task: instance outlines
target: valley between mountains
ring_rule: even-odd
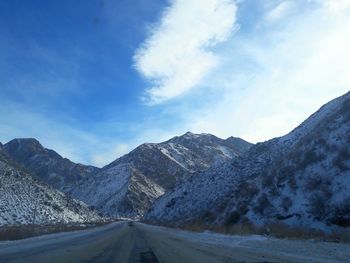
[[[326,231],[350,227],[350,92],[325,105],[287,135],[257,144],[252,144],[240,138],[232,137],[222,139],[210,134],[194,134],[190,132],[161,143],[145,143],[104,167],[100,168],[75,163],[61,156],[53,150],[47,149],[35,139],[14,139],[0,146],[0,226],[19,224],[47,224],[81,222],[96,222],[106,218],[126,218],[139,219],[156,224],[167,224],[177,226],[198,224],[222,226],[228,226],[247,223],[257,226],[262,226],[273,223],[281,223],[291,226],[310,228]]]

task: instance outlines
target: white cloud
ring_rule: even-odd
[[[136,69],[147,79],[151,81],[152,85],[146,92],[146,99],[149,104],[157,104],[178,96],[184,93],[199,84],[203,78],[218,62],[218,58],[211,49],[213,47],[219,43],[227,40],[234,28],[235,22],[236,6],[232,0],[173,0],[171,5],[164,13],[159,24],[156,25],[151,32],[150,36],[136,52],[134,57]]]
[[[15,137],[36,137],[46,146],[75,161],[102,166],[144,142],[159,142],[189,130],[196,132],[210,132],[222,137],[239,136],[254,142],[261,141],[285,134],[299,124],[323,104],[336,97],[350,90],[350,51],[350,17],[347,11],[348,1],[324,0],[295,1],[293,15],[279,16],[278,24],[265,23],[267,14],[249,16],[239,15],[241,28],[233,38],[228,38],[235,22],[235,5],[230,1],[189,1],[174,1],[164,14],[160,23],[152,31],[150,37],[138,51],[135,57],[138,70],[155,85],[148,90],[149,102],[158,103],[181,94],[198,84],[205,74],[211,72],[205,80],[205,87],[197,90],[203,98],[188,96],[177,105],[170,104],[159,109],[167,114],[154,114],[150,120],[132,120],[128,123],[112,125],[110,120],[96,125],[101,129],[76,127],[73,122],[64,120],[56,121],[52,118],[30,113],[30,109],[8,104],[1,98],[0,109],[0,138],[5,142]],[[215,49],[215,54],[210,49],[220,41],[227,41],[224,46]],[[220,5],[215,11],[209,12],[208,5]],[[276,0],[271,0],[267,7],[276,6]],[[215,69],[218,58],[224,58]],[[174,125],[167,125],[174,116]],[[219,11],[228,15],[216,16]],[[167,119],[167,122],[153,121]],[[186,25],[198,25],[198,30],[193,26]],[[241,1],[242,5],[250,1]],[[304,2],[313,3],[307,6]]]
[[[269,22],[276,22],[284,18],[290,14],[295,6],[294,2],[290,1],[284,1],[280,3],[266,14],[265,17],[265,19]]]
[[[325,5],[333,11],[338,12],[340,12],[349,11],[350,7],[350,0],[325,0]]]
[[[188,128],[196,132],[212,132],[222,137],[226,137],[231,135],[240,136],[253,142],[262,141],[286,134],[298,125],[321,106],[332,99],[345,93],[350,90],[350,54],[348,50],[350,43],[350,16],[343,12],[336,12],[327,5],[320,4],[290,18],[282,19],[278,27],[267,26],[259,31],[255,30],[254,35],[245,33],[244,37],[238,33],[232,41],[231,48],[223,51],[222,55],[230,59],[213,73],[209,85],[223,93],[222,99],[213,102],[208,106],[187,113]]]

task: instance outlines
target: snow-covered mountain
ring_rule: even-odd
[[[60,191],[66,192],[81,179],[85,177],[91,176],[97,173],[99,169],[95,167],[78,164],[72,162],[68,159],[64,158],[54,151],[43,147],[36,139],[27,138],[25,139],[14,139],[4,145],[3,147],[6,153],[13,159],[21,165],[32,174],[40,178],[44,182],[49,184]]]
[[[100,220],[101,219],[96,213],[92,211],[84,203],[68,198],[62,193],[44,184],[21,169],[21,167],[12,160],[0,148],[0,225],[15,224],[40,224],[64,222],[83,222]]]
[[[204,171],[215,164],[224,162],[242,154],[250,148],[251,144],[241,139],[232,137],[226,140],[221,139],[209,134],[194,134],[189,132],[181,136],[175,137],[163,143],[147,143],[141,145],[129,153],[116,160],[102,169],[96,176],[88,177],[79,184],[71,193],[71,195],[95,207],[104,214],[135,217],[143,215],[154,201],[165,193],[171,190],[178,184],[195,173],[195,172]]]
[[[101,169],[74,163],[62,157],[54,151],[46,149],[35,139],[15,139],[4,145],[0,144],[0,191],[5,194],[0,196],[0,219],[2,223],[27,222],[32,220],[34,208],[39,209],[35,219],[41,222],[62,220],[71,221],[82,221],[97,217],[84,204],[70,199],[52,188],[60,190],[94,207],[105,215],[135,217],[141,217],[151,207],[145,218],[157,222],[185,223],[190,222],[203,222],[219,224],[231,224],[248,221],[260,225],[273,221],[324,228],[328,225],[350,226],[350,93],[329,102],[288,135],[254,145],[233,137],[224,140],[209,134],[194,134],[189,132],[161,143],[145,143]]]
[[[251,144],[241,139],[232,137],[224,140],[209,134],[194,134],[189,132],[183,135],[175,137],[163,143],[145,143],[101,169],[91,166],[76,164],[62,157],[54,151],[44,148],[36,139],[14,139],[3,146],[4,151],[24,168],[44,182],[56,189],[65,193],[94,207],[106,215],[134,217],[142,216],[153,203],[158,198],[166,192],[172,189],[178,184],[195,173],[204,171],[216,164],[222,163],[244,153],[250,148]]]
[[[273,221],[283,222],[288,224],[324,228],[328,225],[350,226],[350,92],[324,106],[288,135],[255,145],[244,154],[222,164],[214,166],[204,172],[190,178],[158,200],[146,216],[147,220],[176,223],[202,222],[222,224],[232,224],[240,222],[249,221],[259,225]]]

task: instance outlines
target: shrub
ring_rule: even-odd
[[[343,227],[350,227],[350,197],[343,202],[335,206],[334,210],[333,215],[329,220],[331,224],[334,224]]]
[[[347,166],[347,162],[350,161],[350,150],[345,146],[338,151],[338,155],[333,159],[333,165],[337,167],[342,171],[350,170],[350,168],[348,164]]]
[[[288,165],[285,166],[280,169],[280,170],[278,178],[278,184],[280,184],[282,183],[286,180],[294,176],[295,170],[296,169],[292,166]]]
[[[325,157],[323,154],[317,153],[315,149],[311,149],[307,151],[306,151],[303,157],[301,164],[302,168],[306,168],[306,167],[318,162],[322,161]]]
[[[166,205],[167,208],[169,208],[175,205],[176,201],[175,198],[172,198]]]
[[[292,176],[288,178],[288,183],[287,181],[289,188],[290,186],[290,189],[294,191],[295,193],[298,188],[297,183],[295,176]]]
[[[216,216],[216,214],[209,210],[208,210],[204,212],[202,217],[203,221],[211,222],[211,221],[215,220]]]
[[[262,180],[262,187],[265,188],[269,187],[274,184],[274,180],[273,171],[272,174],[268,174],[263,177]]]
[[[290,197],[284,197],[281,201],[281,206],[285,212],[288,212],[289,208],[293,205],[293,203]]]
[[[329,209],[327,199],[323,193],[317,192],[312,195],[309,200],[309,206],[310,206],[309,210],[316,220],[323,220],[327,216],[327,212]]]
[[[52,207],[53,209],[59,212],[63,212],[63,210],[59,205],[55,204],[53,204]]]
[[[235,196],[237,198],[243,198],[247,200],[251,200],[259,191],[258,187],[256,186],[254,182],[250,182],[244,181],[238,185],[237,189],[239,189],[239,191],[236,191]]]
[[[262,194],[257,200],[257,203],[255,207],[253,208],[254,212],[259,214],[262,215],[266,214],[268,208],[271,208],[271,204],[266,194]]]
[[[320,188],[320,187],[323,183],[323,179],[322,177],[318,175],[314,175],[307,178],[305,185],[305,191],[310,192],[311,192]]]
[[[241,215],[238,211],[234,211],[230,213],[230,214],[225,221],[225,224],[226,226],[231,225],[238,223],[241,217]]]

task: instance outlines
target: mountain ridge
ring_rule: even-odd
[[[350,109],[350,92],[323,106],[300,125],[287,135],[254,145],[244,154],[220,166],[215,166],[198,176],[191,178],[160,198],[146,215],[146,219],[156,222],[186,223],[193,222],[204,222],[218,224],[232,224],[242,222],[247,220],[258,225],[264,224],[269,221],[280,222],[293,225],[303,225],[327,229],[327,225],[350,225],[350,220],[346,216],[346,207],[350,207],[349,190],[347,186],[350,182],[350,156],[349,149],[345,147],[350,143]]]
[[[188,177],[199,171],[204,171],[216,163],[219,163],[232,158],[241,154],[244,150],[248,150],[251,144],[242,140],[235,140],[228,142],[215,136],[207,134],[195,134],[187,132],[183,135],[174,137],[167,141],[160,143],[144,143],[137,147],[129,153],[117,159],[108,165],[102,168],[100,173],[97,176],[98,180],[90,178],[80,184],[71,194],[87,203],[91,204],[104,214],[121,216],[142,217],[143,215],[153,203],[157,199],[166,192],[172,189],[183,180]],[[112,184],[117,180],[124,183],[114,184],[116,188],[110,189],[106,192],[105,185]],[[235,152],[235,141],[239,144]],[[91,192],[96,192],[95,196],[91,196]],[[198,141],[193,143],[193,137]],[[102,197],[96,199],[97,196]]]
[[[75,163],[66,158],[63,157],[53,150],[45,148],[41,145],[39,141],[33,138],[17,138],[10,141],[3,146],[4,151],[12,158],[30,172],[41,179],[42,181],[51,185],[55,188],[61,191],[67,192],[71,185],[78,181],[85,176],[90,176],[98,172],[100,168]]]
[[[196,134],[188,132],[180,136],[176,136],[162,143],[144,143],[137,147],[129,153],[122,156],[104,167],[100,168],[73,163],[52,150],[44,148],[37,139],[29,138],[12,140],[4,145],[4,149],[8,155],[14,159],[27,170],[44,182],[76,199],[84,202],[97,209],[104,214],[110,216],[138,217],[142,216],[155,200],[186,178],[197,172],[206,170],[214,164],[223,162],[240,155],[251,147],[250,143],[238,138],[221,139],[211,134]]]
[[[350,183],[350,150],[346,147],[350,142],[350,92],[327,103],[298,126],[286,135],[253,145],[239,138],[233,137],[222,139],[210,134],[196,134],[189,132],[160,143],[144,143],[102,168],[96,168],[73,163],[51,150],[46,149],[35,139],[15,139],[0,147],[6,151],[6,156],[15,156],[17,161],[35,175],[36,171],[33,167],[43,172],[40,177],[49,175],[52,168],[52,158],[60,176],[66,177],[73,173],[73,180],[62,179],[57,183],[46,178],[46,182],[76,199],[83,201],[103,214],[108,216],[142,218],[155,222],[187,223],[192,222],[201,222],[213,224],[234,224],[248,221],[259,226],[271,222],[281,222],[291,225],[299,225],[312,226],[325,229],[328,225],[343,226],[350,225],[350,220],[346,216],[350,211],[345,209],[350,206],[350,195],[347,187]],[[74,167],[80,167],[83,173],[76,177]],[[68,170],[60,169],[59,164],[68,165]]]
[[[25,171],[0,148],[0,225],[27,224],[53,224],[57,223],[88,222],[92,222],[101,220],[100,216],[95,212],[91,211],[86,204],[68,197],[62,193],[43,183],[38,179],[32,176]]]

